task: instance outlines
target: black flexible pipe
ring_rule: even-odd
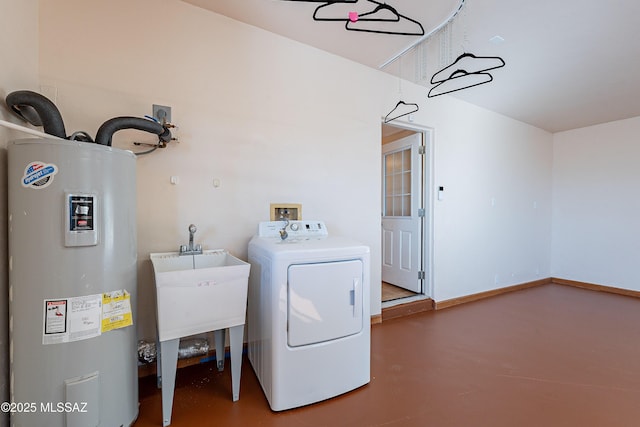
[[[135,129],[144,131],[158,135],[164,142],[168,132],[169,141],[171,137],[170,131],[158,123],[150,120],[134,117],[128,117],[118,117],[110,119],[101,125],[96,134],[95,142],[98,144],[110,146],[112,145],[112,137],[115,132],[125,129]]]
[[[45,133],[65,139],[67,138],[64,123],[61,115],[58,109],[52,101],[38,93],[26,90],[22,90],[9,93],[5,100],[8,107],[19,117],[35,126],[43,126]]]

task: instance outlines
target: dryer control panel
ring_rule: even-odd
[[[263,237],[281,237],[282,231],[286,231],[289,237],[296,238],[317,236],[317,237],[329,235],[327,229],[323,221],[302,220],[298,221],[290,221],[282,220],[280,221],[275,221],[261,222],[259,225],[258,236]]]

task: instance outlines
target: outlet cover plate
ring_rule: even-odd
[[[166,106],[154,104],[152,106],[152,116],[160,123],[171,123],[171,106]]]

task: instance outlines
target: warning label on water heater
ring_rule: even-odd
[[[99,336],[101,332],[102,294],[79,297],[67,298],[51,300],[44,300],[45,315],[44,313],[43,344],[48,344],[63,343],[77,341]]]
[[[44,300],[43,345],[72,342],[91,338],[99,336],[103,333],[133,325],[130,293],[125,290],[118,290],[107,293],[77,297]]]
[[[133,325],[130,298],[131,300],[130,294],[125,290],[103,293],[102,308],[102,332],[105,332]]]
[[[61,300],[45,300],[45,322],[44,331],[45,335],[58,334],[62,334],[66,333],[67,325],[67,302],[66,298]]]

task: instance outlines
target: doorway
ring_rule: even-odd
[[[431,221],[430,195],[431,169],[431,129],[403,127],[382,123],[382,148],[381,152],[382,182],[381,230],[382,240],[382,301],[383,307],[431,297]]]

